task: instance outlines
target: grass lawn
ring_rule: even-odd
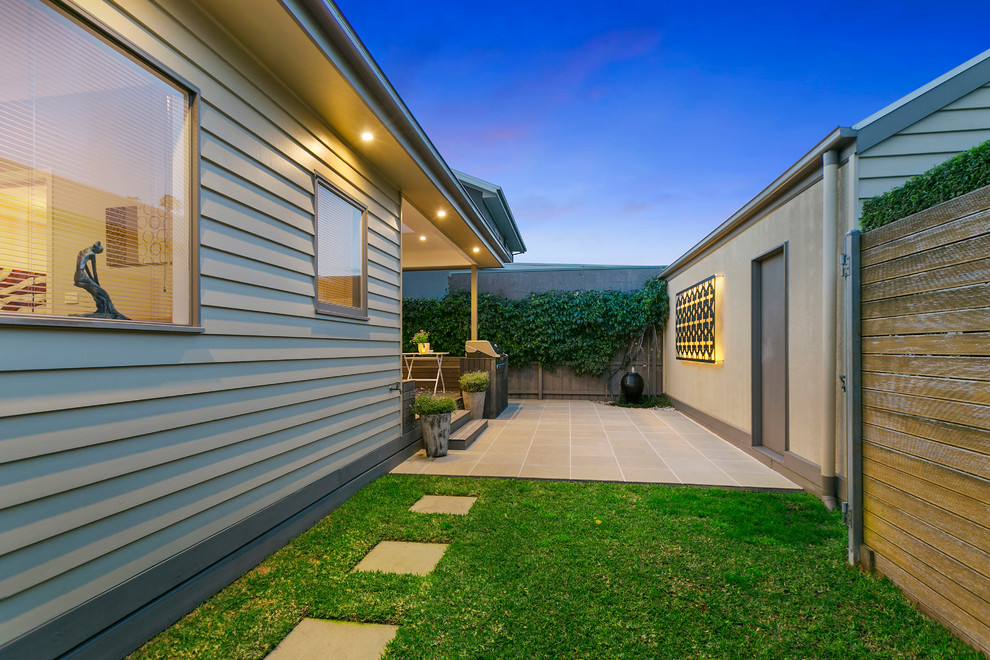
[[[818,500],[807,494],[760,493],[617,483],[579,483],[389,475],[372,483],[333,513],[135,653],[134,658],[262,658],[304,617],[398,624],[400,628],[385,657],[394,658],[979,658],[977,653],[911,607],[891,582],[860,573],[845,564],[845,529],[838,514],[827,512]],[[442,542],[452,544],[434,572],[427,576],[348,572],[381,540]],[[409,513],[408,508],[424,494],[478,496],[468,516]]]

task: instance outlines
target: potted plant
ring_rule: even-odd
[[[423,390],[415,398],[412,408],[413,413],[419,416],[423,441],[427,456],[432,457],[446,456],[448,449],[450,430],[451,414],[456,408],[456,403],[453,398],[435,395],[427,390]]]
[[[463,397],[465,409],[469,411],[471,420],[483,419],[486,395],[490,382],[489,373],[484,371],[474,371],[461,375],[459,382]]]
[[[421,328],[419,331],[414,334],[412,340],[414,344],[416,344],[420,353],[430,353],[429,333]]]

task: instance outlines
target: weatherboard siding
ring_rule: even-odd
[[[0,645],[74,608],[393,442],[400,433],[399,399],[387,386],[400,379],[400,193],[367,165],[192,7],[176,2],[173,16],[154,3],[128,3],[128,15],[102,3],[89,9],[96,18],[199,89],[199,321],[205,332],[199,335],[56,328],[0,327],[5,350],[0,382],[5,394],[0,404]],[[313,171],[368,208],[368,321],[345,319],[314,313]]]
[[[910,177],[921,174],[949,158],[990,139],[990,85],[985,85],[949,104],[859,154],[859,203],[905,183]]]

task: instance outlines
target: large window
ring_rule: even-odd
[[[190,324],[191,94],[76,20],[36,0],[3,0],[0,4],[0,315],[112,318]]]
[[[362,317],[366,315],[365,210],[346,198],[321,179],[316,179],[316,235],[317,307],[318,311],[349,316]]]

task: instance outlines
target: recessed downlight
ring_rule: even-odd
[[[372,141],[374,138],[373,134],[369,131],[364,131],[361,135],[361,139],[364,141]]]
[[[446,211],[443,210],[439,210],[437,213],[437,217],[442,218],[446,216]]]
[[[419,238],[420,241],[426,241],[427,239],[428,238],[424,235],[420,235]]]
[[[478,253],[480,252],[480,248],[478,247],[474,247],[473,250],[474,253]]]

